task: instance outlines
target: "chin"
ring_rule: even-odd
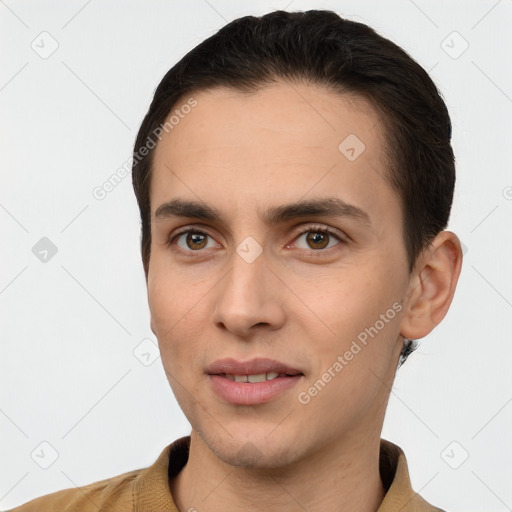
[[[216,436],[205,436],[204,432],[200,434],[203,440],[214,454],[225,463],[232,466],[254,469],[271,469],[285,466],[294,462],[298,455],[294,449],[295,443],[292,442],[290,436],[278,437],[276,435],[272,441],[269,441],[268,430],[263,433],[252,432],[249,436],[246,431],[239,436],[230,436],[223,431],[221,440]]]

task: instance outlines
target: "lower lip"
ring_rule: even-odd
[[[223,399],[231,404],[242,405],[254,405],[268,402],[289,389],[296,385],[303,375],[280,377],[270,380],[254,383],[242,383],[230,380],[225,377],[218,375],[209,375],[214,391]]]

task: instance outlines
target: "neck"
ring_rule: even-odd
[[[286,512],[320,509],[324,512],[345,511],[376,512],[386,493],[379,474],[380,433],[376,433],[372,437],[348,434],[342,441],[338,439],[335,446],[326,446],[287,467],[267,469],[256,469],[236,467],[225,463],[214,454],[194,430],[191,435],[189,460],[177,477],[170,482],[172,496],[180,512],[197,509],[202,512],[243,509]]]

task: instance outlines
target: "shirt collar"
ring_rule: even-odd
[[[381,479],[386,490],[386,494],[377,512],[444,512],[444,511],[431,505],[421,497],[418,493],[414,491],[411,484],[407,462],[404,452],[400,447],[382,438],[380,444],[380,455],[379,466]]]
[[[133,482],[132,489],[134,508],[134,512],[179,512],[170,494],[169,480],[178,474],[187,462],[190,443],[190,435],[179,439],[165,447],[154,464],[140,472]],[[387,440],[381,439],[380,444],[380,474],[386,494],[377,512],[443,512],[442,510],[434,507],[428,503],[412,489],[406,458],[401,448]]]

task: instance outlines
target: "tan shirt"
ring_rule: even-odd
[[[178,474],[187,462],[190,439],[190,435],[179,439],[165,448],[153,465],[147,468],[135,470],[107,479],[77,488],[65,489],[38,498],[6,512],[99,512],[179,512],[170,493],[169,480]],[[412,490],[405,455],[399,446],[381,438],[380,453],[380,474],[386,493],[385,498],[376,512],[445,512],[429,504]]]

